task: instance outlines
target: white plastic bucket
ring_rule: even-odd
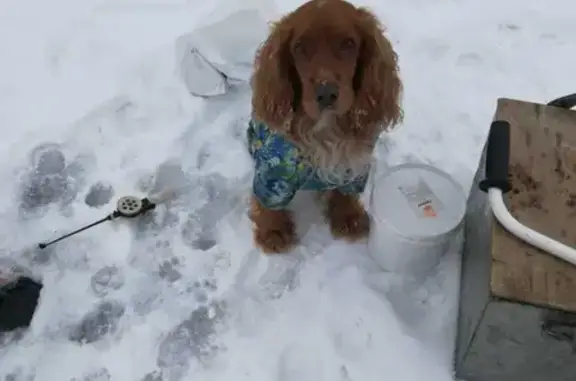
[[[422,164],[403,164],[389,169],[373,180],[370,204],[372,222],[371,233],[368,242],[370,255],[383,269],[397,273],[421,278],[426,276],[439,262],[448,249],[452,240],[462,228],[466,207],[466,197],[463,188],[446,173],[436,168]]]

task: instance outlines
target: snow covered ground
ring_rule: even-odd
[[[175,74],[174,38],[229,13],[233,0],[208,2],[177,0],[23,0],[0,4],[0,262],[19,263],[43,278],[45,286],[37,314],[29,332],[17,342],[9,337],[0,349],[0,380],[83,381],[261,380],[296,381],[447,381],[452,379],[451,367],[459,265],[458,252],[449,253],[435,273],[422,284],[375,270],[363,244],[349,245],[332,241],[325,225],[314,223],[314,213],[301,217],[305,245],[290,257],[263,257],[254,252],[244,203],[251,167],[241,139],[249,109],[249,93],[239,91],[224,101],[193,99]],[[451,174],[468,189],[499,96],[544,102],[574,91],[573,73],[576,61],[573,17],[576,3],[566,0],[485,0],[368,0],[356,2],[373,7],[385,22],[398,53],[405,85],[405,123],[378,152],[390,165],[413,160],[433,163]],[[189,186],[182,196],[135,223],[108,223],[39,253],[33,245],[100,218],[113,209],[117,196],[146,194],[155,183],[184,180]],[[32,154],[45,144],[59,144],[67,163],[61,163],[56,153],[33,174]],[[277,0],[278,12],[292,10],[301,0]],[[230,39],[243,31],[230,30]],[[43,192],[37,184],[49,181]]]

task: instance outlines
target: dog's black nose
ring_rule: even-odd
[[[324,83],[316,86],[316,99],[320,109],[322,109],[334,106],[334,105],[338,98],[338,88],[335,84],[331,83]]]

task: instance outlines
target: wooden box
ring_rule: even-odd
[[[459,315],[455,359],[456,378],[468,381],[576,381],[576,267],[523,242],[505,230],[493,217],[488,201],[487,193],[479,189],[480,182],[484,179],[487,154],[485,146],[468,201],[462,269]],[[512,215],[526,226],[572,247],[576,247],[576,111],[565,108],[499,98],[494,120],[508,121],[510,134],[508,173],[511,190],[505,194],[505,201]]]

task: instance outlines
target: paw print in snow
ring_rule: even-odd
[[[91,287],[94,293],[99,296],[105,296],[111,291],[120,289],[124,285],[125,281],[124,275],[117,267],[111,266],[107,266],[102,268],[92,275],[91,280]]]
[[[202,279],[204,280],[195,281],[193,285],[193,293],[195,297],[197,302],[204,303],[208,301],[211,294],[212,294],[217,290],[217,286],[215,280],[209,279]]]
[[[171,283],[176,281],[180,279],[182,275],[180,273],[177,268],[179,265],[178,259],[174,257],[169,260],[165,260],[164,262],[160,264],[159,269],[159,273],[160,277],[166,280]]]
[[[98,208],[103,206],[109,203],[114,195],[113,187],[109,184],[102,182],[97,182],[91,186],[88,192],[85,197],[84,201],[87,206],[94,208]]]

